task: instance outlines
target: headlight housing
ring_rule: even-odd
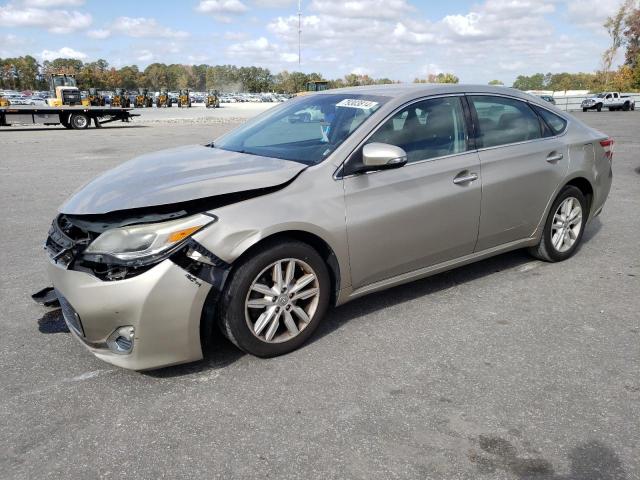
[[[184,218],[156,223],[134,225],[110,229],[99,235],[82,253],[87,260],[103,263],[111,262],[127,265],[144,265],[154,262],[172,252],[189,237],[198,231],[216,221],[216,217],[204,214],[198,214]]]

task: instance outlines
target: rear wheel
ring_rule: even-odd
[[[577,249],[582,239],[585,224],[588,217],[588,207],[585,195],[575,186],[565,186],[554,202],[545,224],[541,239],[538,245],[530,249],[530,253],[537,258],[550,262],[562,261],[572,256]]]
[[[222,332],[237,346],[250,354],[262,357],[272,357],[290,352],[300,347],[312,334],[325,314],[329,301],[330,281],[326,264],[319,254],[309,245],[295,241],[285,241],[271,244],[253,256],[244,260],[236,267],[221,299],[219,320]]]
[[[585,112],[585,113],[589,110],[587,108],[583,108],[583,112]]]
[[[630,106],[629,102],[625,102],[624,107],[623,105],[623,109],[624,111],[628,111],[630,110]]]
[[[88,116],[82,113],[76,113],[71,115],[70,120],[71,127],[74,129],[86,129],[89,125],[89,120]]]

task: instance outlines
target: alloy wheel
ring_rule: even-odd
[[[252,333],[261,340],[268,343],[279,343],[290,340],[300,334],[310,323],[317,309],[320,296],[320,289],[317,275],[307,263],[299,259],[287,258],[275,262],[267,267],[253,280],[245,301],[245,315],[248,326]]]
[[[554,215],[551,230],[551,242],[554,249],[561,253],[567,252],[573,247],[579,236],[583,225],[582,210],[580,202],[574,197],[567,197],[559,206]]]

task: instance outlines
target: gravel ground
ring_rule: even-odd
[[[0,130],[0,198],[3,206],[1,299],[0,380],[0,477],[13,479],[162,478],[475,479],[640,480],[640,254],[637,241],[640,230],[640,115],[636,113],[578,113],[580,118],[617,138],[613,189],[602,216],[587,228],[584,246],[573,259],[562,264],[547,264],[532,260],[524,252],[514,252],[366,298],[331,311],[311,343],[289,355],[267,361],[244,355],[220,338],[202,362],[148,373],[130,372],[105,364],[90,355],[68,334],[57,310],[48,311],[32,303],[28,295],[47,285],[41,244],[59,203],[93,176],[135,155],[180,144],[205,143],[234,124],[201,124],[192,108],[193,123],[143,123],[78,132],[57,128],[13,128]]]

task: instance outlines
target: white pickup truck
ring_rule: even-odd
[[[628,111],[631,110],[635,110],[635,101],[628,96],[624,96],[616,92],[604,92],[584,100],[581,104],[584,113],[588,111],[588,110],[595,109],[599,112],[604,108],[608,108],[609,111],[620,110]]]

